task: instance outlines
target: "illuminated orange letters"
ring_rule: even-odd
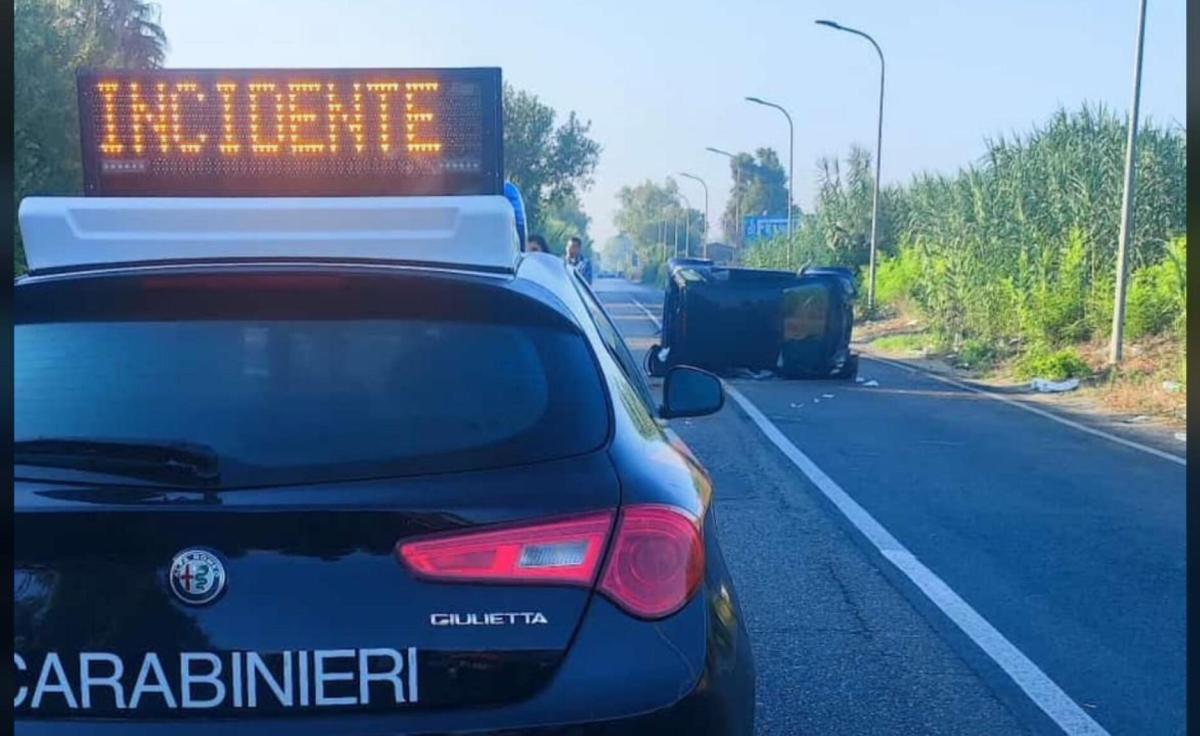
[[[435,116],[430,112],[417,110],[414,95],[421,93],[436,92],[440,85],[436,82],[410,82],[405,84],[406,110],[406,145],[409,153],[433,153],[440,152],[441,146],[440,141],[430,141],[420,140],[417,128],[419,124],[432,122]]]
[[[97,89],[101,94],[103,102],[103,114],[104,118],[103,133],[103,143],[99,146],[102,153],[112,155],[119,154],[124,150],[124,146],[119,139],[117,129],[116,95],[119,89],[119,83],[113,82],[101,82],[97,84]]]
[[[379,143],[381,152],[388,153],[391,147],[391,133],[390,112],[388,98],[391,93],[399,92],[399,82],[371,82],[366,85],[368,91],[376,93],[379,98],[380,109],[379,120]]]
[[[345,127],[353,138],[356,153],[362,153],[366,147],[363,117],[361,83],[353,83],[352,106],[352,112],[346,112],[344,104],[338,96],[336,83],[331,82],[326,85],[329,152],[336,153],[339,149],[339,131],[341,127]]]
[[[170,121],[168,111],[166,84],[161,82],[156,85],[157,112],[152,110],[142,97],[138,82],[130,82],[130,97],[133,149],[136,154],[143,154],[146,148],[144,127],[148,126],[158,139],[160,152],[167,153],[170,149]]]
[[[290,127],[290,149],[292,153],[301,154],[322,153],[325,148],[325,144],[321,142],[306,142],[302,140],[302,126],[315,121],[317,117],[317,113],[301,108],[303,101],[302,96],[321,92],[321,85],[316,82],[293,82],[288,84],[288,107]]]
[[[236,155],[240,150],[240,144],[237,139],[236,134],[233,103],[238,84],[231,82],[221,82],[215,85],[222,98],[222,138],[219,149],[222,154],[229,155]]]
[[[175,85],[175,89],[170,95],[172,140],[182,153],[191,154],[196,154],[200,153],[208,137],[206,133],[198,133],[192,141],[185,140],[182,121],[184,116],[182,111],[183,95],[188,95],[200,103],[204,102],[206,97],[204,93],[200,92],[196,83],[188,82],[180,82]]]
[[[276,85],[270,82],[257,82],[248,85],[248,93],[250,112],[250,134],[251,152],[258,154],[278,154],[285,140],[286,134],[285,109],[283,95],[275,91]],[[269,93],[274,97],[275,107],[274,142],[264,142],[262,134],[262,116],[260,112],[260,98]]]

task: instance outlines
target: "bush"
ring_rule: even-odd
[[[1091,367],[1073,349],[1063,349],[1051,352],[1041,348],[1035,348],[1021,357],[1014,366],[1017,377],[1024,380],[1040,378],[1056,381],[1061,381],[1070,378],[1082,378],[1091,374]]]
[[[876,299],[878,303],[899,307],[912,302],[921,276],[921,267],[920,254],[915,246],[903,245],[896,256],[882,260],[877,264],[876,279]]]
[[[1022,333],[1032,341],[1055,345],[1083,340],[1089,336],[1086,315],[1088,297],[1087,244],[1082,232],[1077,229],[1071,232],[1064,248],[1043,248],[1032,278],[1033,284],[1027,303],[1028,308],[1022,320]]]
[[[1160,334],[1172,328],[1181,327],[1185,321],[1186,299],[1186,238],[1180,238],[1172,242],[1162,261],[1141,268],[1134,272],[1129,285],[1126,310],[1126,334],[1131,339]]]
[[[641,273],[640,283],[655,286],[661,288],[665,288],[667,282],[668,272],[668,267],[666,263],[659,261],[646,263]]]
[[[958,355],[959,361],[972,368],[979,369],[991,366],[996,356],[996,350],[993,343],[978,339],[968,339],[963,344]]]

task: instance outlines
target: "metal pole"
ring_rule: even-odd
[[[742,219],[740,205],[740,167],[735,157],[731,162],[734,168],[735,182],[734,194],[735,196],[735,226],[736,230],[732,239],[739,247],[742,243],[743,233]]]
[[[734,193],[735,215],[735,230],[730,239],[732,245],[736,246],[740,244],[740,239],[742,236],[742,227],[740,207],[740,168],[737,164],[737,160],[734,154],[709,146],[706,150],[729,158],[733,169],[735,182]]]
[[[792,118],[785,108],[775,103],[769,102],[756,97],[745,97],[747,101],[777,109],[784,114],[789,126],[789,158],[788,181],[787,226],[788,239],[786,249],[786,265],[789,270],[792,264],[793,204],[794,181],[793,177],[794,167],[794,128]]]
[[[685,258],[691,258],[690,243],[690,213],[691,209],[690,202],[686,196],[680,192],[680,196],[683,198],[685,205],[684,215],[685,231]]]
[[[1123,326],[1125,314],[1125,300],[1127,286],[1129,239],[1133,226],[1133,215],[1136,149],[1143,53],[1143,45],[1147,0],[1141,0],[1140,5],[1136,45],[1132,108],[1128,124],[1128,134],[1124,173],[1124,185],[1118,253],[1118,264],[1110,355],[1110,364],[1118,365],[1122,358]]]
[[[678,230],[679,218],[678,211],[673,219],[674,244],[673,249],[673,256],[677,258],[679,245]]]
[[[884,103],[884,82],[885,66],[882,52],[874,41],[868,37],[877,50],[880,60],[880,88],[877,130],[877,140],[875,160],[875,178],[873,195],[869,265],[868,311],[873,311],[875,304],[876,272],[878,216],[880,195],[882,127]]]
[[[702,243],[702,257],[707,258],[707,244],[708,240],[707,235],[707,230],[709,222],[709,194],[706,182],[701,178],[695,175],[683,172],[680,172],[680,176],[686,178],[694,180],[700,183],[703,188],[704,192],[705,209],[704,214],[704,227]]]
[[[877,122],[877,140],[875,156],[875,178],[873,190],[872,215],[869,262],[868,311],[873,310],[875,301],[878,216],[881,175],[881,150],[884,97],[885,65],[884,56],[880,47],[870,35],[862,31],[841,25],[833,21],[818,19],[817,24],[860,36],[870,42],[878,54],[880,62],[880,83],[879,106]]]

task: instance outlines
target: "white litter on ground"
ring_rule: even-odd
[[[813,401],[813,403],[819,404],[820,402],[820,398],[814,398]]]
[[[1182,387],[1180,383],[1175,381],[1164,381],[1162,384],[1162,389],[1170,393],[1178,393],[1181,391]]]
[[[774,372],[767,370],[760,370],[756,371],[743,368],[736,371],[736,377],[741,378],[755,380],[762,380],[772,378],[774,377]]]
[[[855,379],[856,383],[861,384],[865,382],[864,378],[858,375]]]
[[[1046,379],[1039,378],[1032,380],[1031,388],[1036,391],[1044,393],[1053,393],[1066,392],[1074,390],[1079,387],[1079,379],[1073,378],[1057,382]]]
[[[1182,442],[1186,442],[1186,432],[1177,432],[1173,435],[1175,439]]]
[[[834,398],[834,394],[832,394],[827,393],[822,395],[822,398],[826,399],[830,399]]]
[[[879,385],[877,380],[871,379],[873,380],[866,381],[863,385],[866,387],[878,387]]]
[[[1144,423],[1150,421],[1151,417],[1144,415],[1137,415],[1124,421],[1127,423],[1133,424],[1137,424]]]

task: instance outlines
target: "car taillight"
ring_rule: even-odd
[[[613,519],[613,511],[604,511],[567,519],[398,543],[397,555],[414,573],[427,579],[459,582],[560,583],[589,586],[593,584]]]
[[[625,507],[621,513],[615,537],[600,585],[600,591],[629,613],[642,618],[652,619],[663,618],[681,609],[692,598],[704,576],[704,549],[698,522],[681,510],[667,506],[645,505]]]
[[[613,526],[614,512],[606,511],[570,518],[490,530],[468,532],[397,543],[396,556],[419,577],[436,581],[547,584],[571,584],[589,588],[596,580],[605,543]],[[681,609],[698,589],[704,573],[704,548],[697,520],[678,508],[658,505],[635,505],[622,508],[598,590],[629,614],[646,619],[663,618]]]

